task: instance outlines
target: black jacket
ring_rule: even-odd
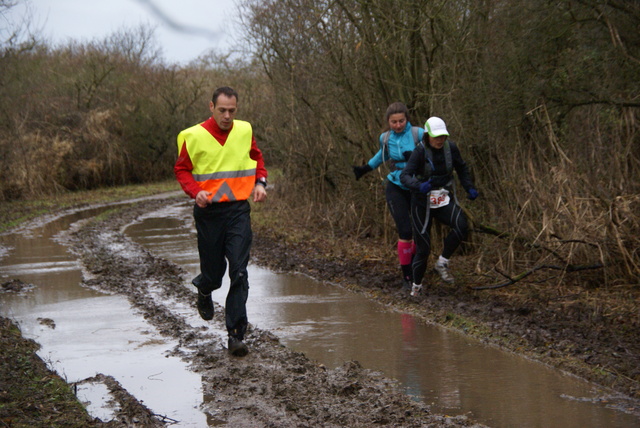
[[[433,170],[429,176],[426,176],[431,168],[425,168],[425,162],[427,162],[426,150],[424,144],[429,144],[424,142],[416,146],[400,176],[401,183],[413,192],[419,193],[420,184],[430,178],[433,189],[447,187],[453,181],[453,171],[447,171],[445,156],[445,149],[436,149],[430,147],[432,154]],[[453,168],[457,174],[461,185],[467,192],[474,187],[473,179],[470,172],[469,168],[463,159],[456,144],[449,140]],[[428,195],[424,195],[425,199]]]

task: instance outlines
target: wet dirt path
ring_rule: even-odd
[[[253,353],[245,360],[229,359],[223,348],[222,320],[218,314],[211,327],[194,316],[193,303],[194,297],[188,283],[197,263],[188,222],[180,226],[185,209],[179,206],[160,212],[161,219],[171,218],[176,227],[166,227],[138,215],[155,207],[140,206],[99,226],[91,226],[62,238],[83,259],[85,283],[91,288],[76,287],[83,291],[55,291],[59,294],[76,293],[72,298],[55,297],[72,302],[51,317],[59,329],[74,339],[56,337],[55,341],[78,341],[78,332],[69,331],[75,320],[108,344],[124,340],[123,349],[144,350],[132,361],[126,351],[118,356],[111,350],[113,364],[97,363],[107,375],[128,366],[133,372],[153,368],[150,385],[126,384],[127,374],[121,376],[127,389],[139,399],[144,388],[166,398],[177,394],[158,393],[158,385],[185,385],[194,372],[197,386],[180,393],[188,410],[156,412],[182,422],[177,426],[202,426],[204,419],[208,425],[265,426],[329,426],[383,424],[409,426],[472,425],[464,419],[429,415],[425,403],[435,403],[435,413],[467,413],[491,426],[588,426],[623,427],[638,420],[611,408],[611,399],[583,384],[578,389],[551,387],[551,403],[542,393],[550,389],[548,382],[571,384],[575,379],[557,380],[559,373],[540,367],[536,375],[528,366],[533,364],[436,329],[418,324],[412,317],[385,310],[359,296],[354,302],[346,291],[293,275],[278,275],[258,269],[252,271],[251,320],[257,326],[248,338]],[[50,262],[39,277],[33,277],[41,289],[52,290],[44,280],[54,270],[70,273],[78,268],[75,256]],[[357,325],[356,320],[339,316],[345,307],[359,308],[356,318],[365,323],[349,336],[323,328],[329,325]],[[424,399],[420,403],[389,389],[393,381],[363,369],[356,363],[343,363],[353,358],[368,369],[380,370],[403,383],[400,390]],[[127,239],[122,233],[146,235],[151,253]],[[164,360],[180,362],[175,366],[148,367],[158,353]],[[499,379],[491,387],[483,387],[477,380],[488,374]],[[501,358],[518,362],[506,371],[499,369]],[[144,397],[145,405],[159,409],[169,408]],[[275,282],[279,290],[259,288],[260,282]],[[524,402],[526,410],[514,409],[514,402]],[[125,296],[136,309],[134,315],[128,310]],[[496,385],[528,385],[509,390]],[[534,413],[545,414],[544,420],[529,417]],[[44,331],[51,328],[38,321],[37,328]],[[377,334],[366,333],[367,322]],[[95,289],[115,293],[105,297]],[[141,223],[122,229],[134,219]],[[111,320],[107,328],[97,320]],[[177,367],[186,362],[192,370]],[[197,416],[191,419],[184,417],[185,412]],[[326,313],[328,307],[333,308],[334,314]],[[155,256],[170,259],[170,264]],[[280,340],[267,331],[276,332]],[[362,411],[352,408],[357,403]],[[521,395],[512,397],[517,389]]]
[[[229,356],[225,348],[225,336],[220,334],[224,323],[222,311],[218,306],[214,321],[206,325],[193,317],[195,301],[194,291],[187,288],[186,272],[180,266],[156,257],[124,236],[122,229],[141,214],[167,205],[168,201],[148,200],[131,206],[127,209],[85,221],[73,221],[68,233],[57,234],[56,239],[72,250],[82,266],[82,285],[92,293],[105,293],[117,299],[124,297],[136,316],[142,317],[148,325],[142,332],[123,331],[117,327],[122,313],[105,314],[78,295],[74,306],[86,315],[79,324],[87,324],[94,334],[104,333],[108,343],[113,341],[102,328],[90,325],[93,321],[113,328],[116,337],[131,339],[131,348],[153,347],[158,337],[166,350],[155,349],[166,358],[178,358],[201,379],[202,404],[193,408],[193,413],[200,413],[208,426],[254,427],[259,426],[297,427],[336,426],[481,426],[463,417],[454,417],[432,414],[425,404],[414,401],[399,389],[395,381],[365,369],[355,362],[348,362],[333,370],[310,360],[303,354],[284,347],[276,336],[256,327],[250,330],[246,340],[252,352],[247,357],[240,359]],[[203,426],[202,421],[186,422],[152,408],[146,414],[150,420],[144,426]],[[119,420],[148,403],[139,400],[140,390],[123,387],[130,397],[115,410]],[[95,367],[93,381],[109,380],[110,370],[117,366],[139,364],[144,367],[145,359],[119,361],[116,354],[107,356],[114,364]],[[66,332],[70,331],[66,319],[57,326],[54,319],[41,317],[44,328]],[[162,378],[168,368],[147,377],[155,382],[171,384],[171,380]],[[46,288],[46,272],[33,287]],[[180,389],[164,395],[169,399],[180,394]],[[30,301],[30,291],[26,290],[20,298]],[[4,248],[4,259],[13,250]],[[140,421],[140,417],[129,417],[129,421]],[[142,339],[146,334],[151,340]]]
[[[579,428],[587,426],[610,427],[625,427],[636,423],[640,420],[620,411],[626,402],[589,383],[520,357],[485,345],[456,333],[422,323],[411,315],[391,310],[365,297],[328,284],[324,284],[302,275],[277,274],[254,267],[250,272],[252,288],[248,309],[253,323],[278,335],[283,344],[331,368],[338,367],[346,361],[355,360],[367,368],[381,371],[387,376],[399,380],[407,393],[431,406],[435,412],[453,415],[465,414],[478,421],[496,427],[550,427]],[[155,254],[179,264],[193,277],[199,272],[198,257],[195,247],[195,230],[190,219],[191,205],[178,204],[144,216],[125,230],[126,234]],[[225,292],[213,293],[219,303],[223,303]],[[229,285],[225,277],[223,290]]]

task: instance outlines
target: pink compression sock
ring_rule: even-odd
[[[410,242],[406,242],[398,241],[397,247],[398,253],[399,261],[401,265],[410,265],[412,261],[413,250],[412,248],[413,244]]]

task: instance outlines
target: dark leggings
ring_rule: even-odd
[[[400,187],[388,181],[386,188],[385,193],[388,206],[395,223],[399,238],[403,240],[410,241],[412,238],[412,229],[410,216],[411,198],[411,192]]]
[[[435,209],[431,209],[427,203],[413,200],[411,208],[411,217],[417,250],[412,264],[414,283],[420,284],[426,271],[428,258],[431,250],[431,244],[430,231],[434,217],[442,224],[449,226],[451,230],[444,239],[442,257],[449,259],[454,252],[462,242],[466,239],[468,232],[468,225],[466,217],[464,213],[457,203],[453,200],[446,206]]]

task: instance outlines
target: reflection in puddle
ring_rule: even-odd
[[[94,418],[96,417],[103,421],[108,421],[113,419],[115,415],[115,409],[109,404],[110,400],[110,393],[106,385],[102,383],[92,382],[84,382],[76,386],[76,395],[80,401]]]
[[[408,394],[431,405],[436,413],[467,414],[473,419],[493,427],[576,427],[595,426],[608,428],[638,426],[638,418],[607,407],[620,405],[620,401],[607,396],[610,403],[603,401],[603,394],[592,385],[544,366],[468,339],[464,336],[418,322],[410,315],[391,312],[359,295],[297,275],[278,275],[250,264],[249,271],[251,288],[248,306],[250,322],[279,336],[284,344],[329,367],[337,367],[349,360],[358,360],[363,367],[379,371],[400,382]],[[0,313],[18,321],[25,336],[42,344],[41,357],[71,382],[91,377],[100,372],[112,376],[154,412],[181,421],[178,426],[223,426],[224,421],[216,419],[215,400],[203,397],[200,376],[188,370],[179,359],[165,356],[168,350],[176,346],[161,335],[132,309],[124,297],[107,295],[78,286],[81,276],[77,260],[51,238],[78,220],[100,214],[98,209],[58,219],[36,230],[28,238],[16,235],[0,236],[0,282],[18,278],[37,287],[21,293],[0,293]],[[127,234],[156,254],[178,264],[195,277],[199,269],[190,205],[180,203],[155,213],[126,229]],[[192,308],[176,305],[175,309],[193,325],[203,323]],[[226,277],[222,289],[212,295],[219,304],[223,304],[229,282]],[[97,402],[104,392],[99,390],[86,393],[86,401]]]

